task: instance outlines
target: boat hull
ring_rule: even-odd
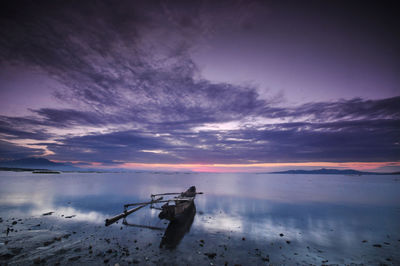
[[[161,219],[166,219],[170,221],[175,221],[173,220],[179,219],[192,208],[193,208],[195,195],[196,195],[196,188],[193,186],[186,191],[182,193],[181,192],[180,198],[191,198],[190,200],[184,201],[178,200],[180,201],[175,201],[175,205],[171,205],[168,203],[164,204],[161,208],[162,210],[159,215],[160,220]]]
[[[172,221],[178,219],[184,215],[193,206],[194,202],[193,200],[189,200],[191,201],[179,202],[178,204],[174,205],[170,205],[166,204],[162,206],[162,210],[159,215],[160,220],[161,219],[166,219],[170,221]]]
[[[180,215],[170,222],[164,234],[160,243],[160,248],[173,249],[177,247],[183,238],[185,234],[189,232],[193,223],[196,212],[196,207],[193,201],[192,204]]]

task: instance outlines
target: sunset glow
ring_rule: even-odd
[[[126,169],[149,169],[160,170],[187,170],[197,172],[253,172],[274,171],[277,169],[283,169],[289,167],[299,167],[297,168],[312,167],[313,169],[322,168],[334,168],[362,170],[374,170],[388,166],[394,167],[395,166],[400,166],[400,162],[346,162],[342,163],[326,162],[305,162],[303,163],[268,163],[246,164],[155,164],[133,163],[124,163],[117,166]]]

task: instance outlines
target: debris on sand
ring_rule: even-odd
[[[203,254],[209,257],[207,258],[214,259],[217,254],[215,253],[205,253]]]
[[[270,260],[269,255],[264,256],[266,257],[261,257],[262,261],[269,262]]]
[[[43,246],[48,246],[54,243],[55,242],[54,238],[53,240],[47,241],[43,243]]]
[[[40,259],[42,258],[38,257],[34,259],[33,262],[35,264],[43,264],[47,261],[44,259]]]
[[[3,260],[8,260],[14,257],[15,255],[10,253],[7,253],[0,255],[0,259]]]
[[[63,248],[60,249],[54,253],[57,255],[59,255],[67,253],[67,250]]]
[[[82,257],[80,256],[75,256],[70,258],[69,257],[68,261],[76,261],[80,259]]]
[[[23,249],[22,247],[13,247],[8,249],[11,251],[14,255],[16,255],[20,254]]]

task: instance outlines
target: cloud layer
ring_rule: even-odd
[[[396,161],[400,152],[400,97],[377,100],[356,99],[309,103],[295,106],[285,106],[276,101],[276,96],[260,97],[257,86],[210,82],[201,77],[199,70],[190,55],[197,43],[213,34],[213,26],[231,22],[241,28],[246,21],[246,11],[236,22],[234,13],[243,7],[238,1],[229,12],[218,15],[215,11],[229,3],[214,4],[207,2],[203,6],[166,5],[162,2],[144,3],[96,1],[82,3],[74,2],[56,3],[48,2],[16,4],[2,7],[0,34],[0,60],[3,65],[11,64],[36,66],[61,84],[54,92],[55,101],[66,102],[74,108],[43,108],[31,110],[32,115],[24,117],[0,116],[0,157],[5,158],[16,158],[44,152],[52,158],[60,160],[96,162],[112,165],[124,162],[153,163],[252,163],[256,162],[357,161]],[[246,9],[257,8],[253,5],[246,5]]]

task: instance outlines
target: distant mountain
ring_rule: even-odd
[[[61,163],[57,163],[44,158],[26,158],[22,159],[5,161],[0,161],[0,167],[5,168],[17,168],[38,169],[45,169],[63,171],[76,171],[83,170],[79,168],[68,164]]]
[[[400,173],[396,172],[397,173],[386,173],[366,172],[349,169],[344,170],[332,169],[328,169],[322,168],[324,169],[310,170],[292,170],[276,172],[271,172],[271,174],[319,174],[340,175],[389,175],[400,174]]]

